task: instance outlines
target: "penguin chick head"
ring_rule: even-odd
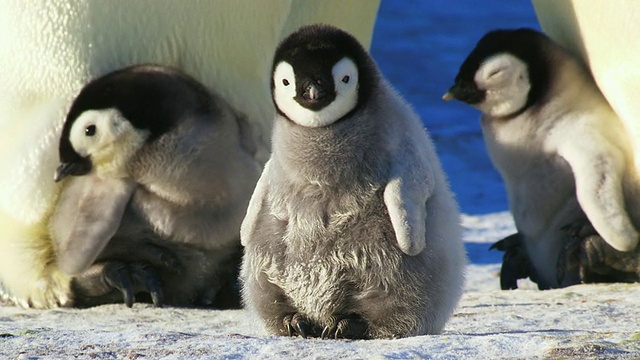
[[[112,72],[90,82],[82,89],[72,104],[64,124],[59,145],[60,165],[57,169],[53,180],[58,181],[69,175],[82,175],[94,172],[99,176],[122,177],[127,175],[126,167],[129,160],[145,143],[152,141],[170,130],[183,117],[209,111],[211,104],[210,95],[206,88],[193,79],[178,71],[170,68],[152,65],[139,65]]]
[[[273,100],[278,113],[299,125],[309,127],[322,127],[332,124],[357,109],[359,105],[367,101],[378,78],[377,68],[364,48],[353,36],[344,31],[329,25],[310,25],[301,28],[283,40],[277,49],[274,56],[271,87]]]
[[[483,36],[461,66],[455,79],[455,83],[443,97],[443,100],[457,99],[477,108],[487,115],[494,117],[507,117],[520,113],[540,101],[549,83],[549,63],[546,44],[551,42],[546,36],[532,29],[518,29],[514,30],[498,30],[492,31]]]
[[[69,130],[68,139],[69,144],[72,148],[73,152],[60,155],[61,163],[56,172],[54,180],[58,181],[68,175],[74,175],[78,176],[87,174],[94,170],[101,176],[121,176],[125,174],[126,163],[144,143],[150,131],[136,128],[115,108],[95,110],[87,110],[83,112],[75,120]]]

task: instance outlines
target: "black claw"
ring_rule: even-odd
[[[106,265],[104,271],[104,281],[111,287],[118,290],[122,293],[126,306],[130,308],[132,307],[135,300],[133,285],[127,269],[123,263],[117,262],[111,262]]]
[[[292,325],[296,331],[301,337],[306,339],[309,333],[309,325],[307,324],[305,319],[299,314],[295,314],[292,319],[291,322]]]
[[[145,301],[149,298],[156,307],[162,307],[165,303],[162,278],[158,276],[157,262],[137,262],[129,263],[121,261],[105,261],[96,263],[83,273],[75,277],[72,281],[72,286],[76,306],[85,307],[111,303],[116,303],[124,301],[127,307],[132,307],[136,299],[136,294],[143,293],[148,293],[150,297],[145,297]],[[155,250],[150,253],[159,254]],[[155,260],[160,259],[156,255]]]
[[[337,317],[333,316],[327,320],[327,324],[324,328],[322,332],[321,337],[323,339],[328,339],[335,336],[336,331],[339,320]]]
[[[333,332],[334,334],[335,328],[333,327],[328,325],[324,327],[324,328],[321,335],[321,339],[328,339]]]
[[[283,324],[287,333],[288,336],[292,337],[295,335],[294,332],[293,328],[291,325],[292,315],[286,315],[283,319]]]
[[[351,314],[352,315],[338,316],[333,316],[329,318],[325,327],[322,332],[321,339],[328,339],[332,338],[337,340],[340,339],[365,339],[369,338],[368,331],[368,325],[366,321],[362,319],[359,315]]]
[[[283,324],[287,332],[288,336],[294,336],[298,335],[305,339],[311,334],[311,328],[308,323],[306,319],[303,315],[297,313],[295,314],[286,315],[283,319]]]
[[[162,307],[164,303],[164,299],[162,287],[154,270],[150,265],[143,263],[136,263],[131,266],[131,273],[134,280],[141,284],[141,287],[150,294],[154,306],[158,307]]]

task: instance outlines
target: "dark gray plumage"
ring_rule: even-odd
[[[504,238],[491,245],[490,250],[495,249],[504,252],[500,275],[500,285],[502,290],[512,290],[518,288],[517,280],[521,279],[530,278],[533,282],[537,282],[535,278],[535,273],[532,268],[529,257],[526,251],[526,246],[523,237],[520,233],[515,233]]]
[[[275,53],[272,76],[272,94],[277,111],[272,138],[272,154],[255,189],[241,229],[241,236],[245,251],[241,274],[244,302],[262,321],[270,333],[331,338],[387,338],[440,333],[461,296],[466,258],[462,244],[458,210],[433,146],[418,117],[385,80],[368,54],[350,34],[331,26],[313,25],[301,28],[283,41]]]
[[[130,307],[135,293],[149,293],[154,303],[176,305],[208,305],[233,301],[234,284],[240,259],[239,227],[251,194],[260,172],[260,167],[253,157],[253,149],[245,120],[224,101],[193,79],[177,70],[160,66],[140,65],[110,73],[86,85],[72,104],[62,132],[60,147],[61,164],[56,174],[56,180],[65,179],[64,187],[50,225],[59,268],[74,276],[73,287],[76,306],[91,305],[124,300]]]
[[[462,64],[454,84],[442,99],[457,99],[482,110],[481,126],[490,157],[504,180],[509,200],[509,206],[532,266],[532,273],[541,289],[561,287],[588,280],[576,266],[563,266],[574,262],[565,257],[582,259],[600,257],[598,249],[615,256],[606,257],[603,263],[612,269],[629,269],[633,267],[619,264],[621,258],[627,257],[624,263],[640,263],[636,249],[639,240],[640,212],[640,177],[634,163],[630,140],[624,126],[609,105],[584,67],[567,52],[542,33],[529,29],[491,31],[483,37]],[[590,242],[584,246],[574,246],[575,238],[566,229],[587,223],[596,231],[579,240]],[[627,277],[613,272],[607,281],[617,281]],[[600,246],[592,246],[594,233],[599,235]],[[593,265],[582,263],[587,269]]]

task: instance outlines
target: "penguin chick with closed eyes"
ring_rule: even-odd
[[[124,300],[131,307],[136,292],[149,292],[155,305],[212,305],[218,297],[220,290],[235,280],[240,259],[239,228],[253,188],[260,174],[244,118],[222,99],[209,91],[194,79],[175,69],[153,65],[139,65],[112,72],[87,84],[72,103],[63,128],[59,146],[60,164],[55,175],[55,181],[66,180],[50,224],[59,269],[75,277],[72,284],[76,306],[85,306]]]
[[[634,164],[630,140],[621,122],[609,105],[584,67],[565,50],[542,33],[529,29],[491,31],[483,37],[461,65],[454,84],[444,96],[444,100],[458,99],[482,111],[481,126],[489,155],[504,180],[509,201],[509,206],[531,262],[540,289],[568,286],[582,281],[576,269],[558,271],[557,266],[566,255],[565,250],[568,239],[567,227],[586,222],[593,226],[603,247],[626,254],[631,262],[639,262],[638,251],[634,252],[639,240],[640,214],[640,178]],[[607,266],[617,268],[616,261],[610,260]]]
[[[440,333],[461,296],[466,258],[462,243],[458,209],[431,141],[417,115],[386,81],[365,49],[348,33],[328,25],[304,26],[283,40],[275,52],[272,73],[272,95],[276,110],[272,139],[272,153],[253,194],[240,232],[245,249],[241,273],[244,304],[261,319],[268,332],[280,335],[329,338],[392,338]]]

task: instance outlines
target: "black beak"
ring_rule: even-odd
[[[323,99],[327,95],[326,91],[323,86],[321,86],[318,82],[312,81],[307,86],[303,94],[303,99],[310,101],[319,101]]]
[[[54,175],[54,181],[58,182],[67,176],[71,175],[78,176],[85,175],[91,171],[91,162],[87,160],[86,162],[63,163],[58,166]]]
[[[442,97],[442,100],[447,101],[453,100],[455,99],[471,105],[477,104],[484,101],[486,94],[486,90],[479,90],[475,83],[459,82],[461,83],[456,82]]]

